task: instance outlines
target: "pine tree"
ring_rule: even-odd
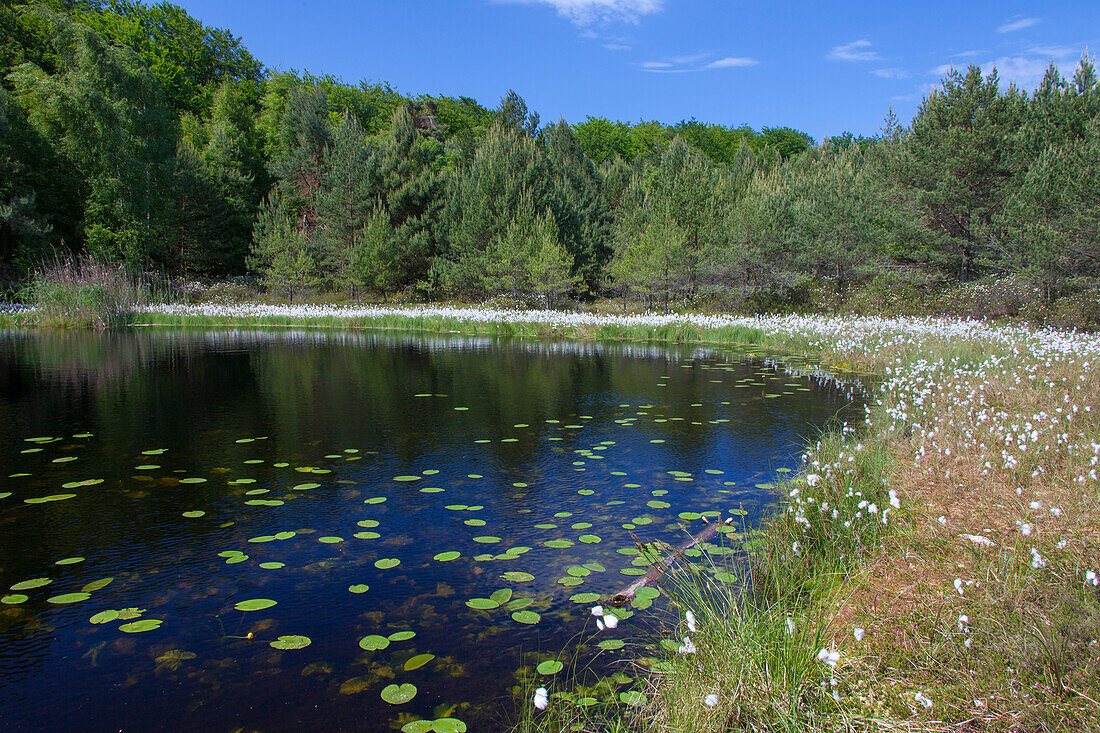
[[[535,292],[542,298],[547,309],[551,307],[554,299],[570,291],[582,282],[582,278],[574,273],[574,259],[561,243],[557,226],[551,212],[547,210],[534,223],[532,248],[527,261],[527,276]]]
[[[277,192],[273,192],[261,206],[254,229],[252,254],[248,261],[248,266],[260,272],[263,283],[268,289],[284,292],[291,303],[296,293],[316,286],[320,281],[316,260],[307,239],[294,225]]]
[[[380,184],[376,147],[355,117],[345,113],[333,135],[331,147],[326,151],[321,183],[317,196],[317,213],[320,232],[318,238],[322,269],[330,282],[339,287],[362,287],[365,283],[360,280],[352,261],[358,246],[356,241],[378,204],[377,195]]]

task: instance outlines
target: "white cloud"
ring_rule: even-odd
[[[834,47],[828,56],[829,59],[844,61],[869,61],[880,60],[881,57],[874,51],[869,48],[873,45],[868,39],[860,39],[847,44]]]
[[[643,71],[655,73],[681,73],[755,66],[760,62],[754,58],[729,56],[715,59],[715,55],[712,51],[671,57],[656,61],[648,61],[638,64]]]
[[[1029,53],[1034,54],[1050,58],[1061,59],[1073,56],[1079,53],[1079,49],[1068,46],[1034,46],[1027,49]]]
[[[660,12],[663,8],[664,0],[494,0],[498,2],[502,2],[545,5],[554,9],[561,16],[578,25],[585,25],[599,21],[622,21],[637,23],[640,17]]]
[[[942,64],[930,70],[930,73],[938,77],[943,77],[949,73],[958,66],[952,63],[948,63],[946,64]]]
[[[1038,23],[1040,19],[1033,17],[1024,17],[1015,16],[1005,20],[997,29],[997,33],[1008,33],[1023,29],[1034,25]]]
[[[713,69],[754,66],[758,64],[758,60],[746,57],[726,57],[714,61],[706,65],[704,68],[709,69]]]
[[[993,62],[987,62],[982,65],[983,73],[988,74],[995,65],[1002,87],[1013,81],[1017,87],[1031,91],[1035,89],[1042,80],[1050,63],[1050,57],[1002,57]]]
[[[620,43],[606,43],[608,44],[603,44],[603,48],[612,51],[627,51],[633,48],[629,45]]]
[[[909,72],[900,68],[892,67],[890,68],[884,68],[876,69],[871,72],[872,74],[881,78],[892,79],[902,79],[910,76]]]
[[[961,52],[952,55],[953,58],[966,58],[979,56],[986,52],[983,51],[973,50]]]

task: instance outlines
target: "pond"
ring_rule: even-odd
[[[473,731],[507,730],[534,685],[566,689],[574,663],[588,675],[623,672],[637,640],[653,631],[661,604],[641,598],[617,629],[598,632],[588,609],[645,571],[632,537],[678,543],[700,527],[699,515],[730,515],[749,525],[774,506],[774,481],[796,466],[803,446],[831,421],[853,420],[863,407],[847,388],[801,362],[741,351],[332,331],[174,331],[101,334],[0,333],[0,718],[10,730],[397,730],[417,719],[459,718]],[[538,674],[535,665],[554,659],[566,665],[558,674]]]

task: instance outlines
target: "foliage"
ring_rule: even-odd
[[[133,311],[147,300],[147,288],[139,284],[118,264],[89,258],[83,259],[57,259],[35,271],[22,295],[24,300],[34,308],[34,320],[38,325],[59,328],[87,328],[106,329],[125,325],[130,321]]]

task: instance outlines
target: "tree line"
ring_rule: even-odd
[[[844,134],[818,143],[795,129],[721,126],[688,120],[676,124],[615,122],[602,118],[544,124],[514,91],[489,110],[470,98],[402,94],[384,83],[349,84],[330,76],[266,70],[229,31],[207,27],[177,6],[124,0],[9,2],[0,4],[0,277],[15,282],[53,253],[80,253],[177,276],[221,277],[252,272],[285,297],[316,289],[342,290],[356,298],[504,296],[516,301],[549,305],[566,296],[603,295],[632,298],[654,308],[719,297],[779,297],[814,281],[841,292],[872,282],[965,282],[990,274],[1023,273],[1051,293],[1093,285],[1100,274],[1100,91],[1092,61],[1083,58],[1070,79],[1052,65],[1034,93],[1001,85],[995,71],[953,70],[928,94],[908,126],[890,116],[873,139]]]

